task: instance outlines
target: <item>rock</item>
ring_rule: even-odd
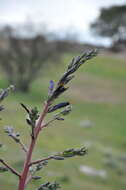
[[[79,170],[83,173],[89,176],[97,176],[103,179],[106,179],[107,177],[107,172],[104,170],[98,170],[94,168],[84,165],[80,166]]]
[[[89,120],[84,120],[80,121],[80,126],[84,128],[88,128],[93,126],[94,124]]]

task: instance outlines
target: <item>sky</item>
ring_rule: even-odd
[[[0,0],[0,24],[12,24],[10,25],[20,24],[29,21],[38,24],[44,24],[46,30],[53,31],[51,32],[56,32],[62,35],[66,31],[70,32],[74,32],[79,34],[79,39],[82,41],[87,41],[94,42],[96,41],[96,37],[93,36],[89,31],[89,29],[90,23],[94,21],[98,16],[100,12],[100,8],[103,7],[108,7],[112,5],[120,5],[126,3],[126,0]],[[102,43],[106,45],[109,44],[110,40],[106,39],[97,38],[97,44],[98,43]]]

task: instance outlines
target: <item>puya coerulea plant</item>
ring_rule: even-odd
[[[64,73],[56,85],[51,79],[49,87],[47,100],[44,102],[43,111],[39,112],[37,108],[30,109],[30,108],[22,103],[21,104],[21,105],[26,112],[28,116],[26,120],[27,124],[31,127],[31,133],[30,140],[28,148],[24,145],[20,137],[20,134],[14,131],[14,128],[9,126],[5,128],[5,131],[8,135],[10,137],[17,143],[19,144],[26,155],[24,160],[24,164],[21,173],[16,170],[9,165],[8,164],[4,159],[0,158],[0,162],[4,165],[4,167],[0,167],[0,171],[2,172],[9,171],[16,175],[18,178],[19,182],[18,186],[18,190],[24,190],[29,182],[33,179],[40,179],[40,177],[35,175],[37,171],[41,169],[46,165],[47,165],[49,160],[56,160],[58,161],[77,156],[84,156],[87,152],[86,148],[84,147],[77,149],[72,148],[57,153],[44,158],[44,157],[38,160],[32,160],[32,157],[33,151],[36,147],[36,142],[40,133],[53,122],[57,120],[60,121],[64,120],[64,116],[65,116],[71,112],[71,104],[68,102],[61,102],[55,105],[54,106],[54,101],[68,89],[69,88],[65,86],[74,78],[74,74],[78,69],[81,65],[82,65],[88,60],[92,58],[97,54],[96,50],[91,51],[83,53],[81,56],[78,56],[71,61],[67,68],[65,73]],[[60,186],[57,182],[52,183],[48,182],[47,182],[43,184],[38,188],[35,190],[55,190],[61,187]],[[8,94],[9,92],[13,87],[11,85],[10,87],[6,89],[1,91],[0,96],[0,101],[4,99]],[[56,111],[59,111],[51,117],[53,118],[47,122],[45,122],[45,117],[49,114]],[[4,107],[0,106],[0,110],[4,109],[2,108]]]

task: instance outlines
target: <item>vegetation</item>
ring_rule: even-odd
[[[33,81],[38,77],[40,69],[44,69],[45,65],[48,66],[50,59],[52,64],[54,64],[54,62],[58,62],[60,57],[60,53],[57,53],[57,49],[54,43],[48,41],[46,36],[44,34],[38,35],[36,35],[31,38],[26,36],[24,37],[19,35],[15,35],[15,31],[10,27],[5,27],[1,29],[0,34],[0,38],[3,42],[0,46],[0,65],[6,74],[9,84],[11,84],[15,85],[16,90],[19,91],[24,92],[28,92]],[[56,58],[57,55],[57,60]]]
[[[111,56],[101,56],[99,55],[79,70],[78,71],[78,75],[71,85],[68,92],[61,99],[62,102],[66,99],[73,104],[73,111],[65,121],[59,125],[58,120],[55,124],[51,124],[52,130],[49,128],[45,128],[44,135],[40,134],[36,149],[33,155],[34,160],[41,155],[40,154],[47,156],[54,151],[59,152],[69,147],[83,146],[88,146],[88,155],[84,159],[78,158],[69,159],[65,161],[53,161],[49,162],[48,169],[43,168],[43,171],[38,172],[38,176],[43,172],[42,181],[56,181],[60,183],[64,190],[80,190],[84,189],[95,190],[106,190],[125,189],[126,184],[125,177],[126,179],[125,166],[125,156],[126,141],[125,137],[126,131],[125,127],[126,119],[125,114],[126,116],[126,90],[125,86],[126,78],[125,69],[126,71],[125,59]],[[69,54],[64,56],[64,64],[57,67],[58,72],[55,72],[54,66],[47,70],[43,76],[34,81],[30,93],[26,94],[19,93],[15,93],[7,98],[4,102],[5,110],[1,114],[2,119],[0,125],[3,126],[11,122],[12,126],[16,126],[16,130],[20,132],[20,133],[23,140],[27,145],[29,132],[27,130],[27,125],[22,123],[24,116],[23,110],[19,108],[19,102],[29,105],[40,107],[41,102],[45,99],[47,92],[47,88],[50,78],[58,79],[64,67],[66,69],[66,63],[74,56]],[[11,165],[20,171],[23,163],[24,155],[19,151],[19,147],[4,135],[2,127],[1,128],[0,138],[4,145],[0,150],[1,152],[1,156],[8,160]],[[7,190],[16,189],[17,186],[15,176],[10,174],[9,172],[6,172],[0,176],[0,187]],[[79,170],[80,165],[86,165],[98,169],[105,169],[107,172],[107,178],[103,179],[96,176],[88,176]],[[32,190],[41,185],[41,180],[33,180],[27,189]],[[4,78],[4,73],[1,73],[0,78],[0,86],[5,88],[6,84]],[[114,166],[106,163],[106,156],[115,164],[113,161],[117,161],[115,168]],[[88,127],[82,123],[86,120],[90,120],[93,124]],[[120,157],[123,161],[119,160]]]
[[[69,102],[62,102],[55,105],[53,105],[55,100],[69,88],[65,86],[74,78],[73,72],[74,73],[78,70],[80,66],[90,59],[96,55],[96,51],[89,51],[91,52],[84,53],[80,56],[77,57],[73,59],[72,60],[68,66],[65,73],[62,76],[56,85],[54,83],[52,80],[50,82],[47,100],[44,102],[44,106],[43,111],[39,113],[37,107],[31,108],[33,109],[28,108],[25,104],[21,103],[21,105],[28,115],[27,119],[26,120],[31,129],[31,132],[29,141],[29,147],[27,148],[22,141],[20,137],[20,133],[15,132],[12,126],[6,126],[5,131],[8,135],[10,137],[18,144],[19,144],[26,155],[25,156],[22,172],[20,173],[12,167],[6,163],[6,161],[2,158],[0,158],[0,162],[5,166],[4,170],[2,167],[1,172],[9,171],[16,175],[18,177],[19,181],[18,190],[24,190],[29,182],[33,179],[39,179],[42,177],[36,176],[35,177],[36,172],[43,168],[46,164],[47,166],[47,161],[52,160],[63,160],[66,158],[70,158],[76,156],[82,156],[86,154],[86,150],[84,147],[80,149],[73,149],[75,148],[65,150],[65,151],[54,154],[50,156],[33,161],[32,158],[33,150],[35,149],[37,141],[39,135],[43,130],[43,129],[48,127],[51,123],[57,120],[59,121],[63,121],[65,116],[71,111],[71,106]],[[39,187],[38,190],[55,190],[59,188],[60,188],[59,184],[55,183],[46,182]],[[7,96],[10,89],[9,87],[8,89],[2,90],[2,91],[0,95],[0,100],[2,100]],[[52,117],[49,121],[45,122],[45,118],[47,114],[58,110],[62,110],[53,115]]]
[[[93,30],[94,30],[96,34],[107,37],[109,37],[113,40],[113,44],[114,43],[118,41],[122,41],[126,42],[126,5],[116,6],[118,5],[106,8],[102,8],[99,16],[94,23],[91,24],[92,31]]]

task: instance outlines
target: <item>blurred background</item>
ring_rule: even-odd
[[[126,188],[126,81],[126,0],[90,0],[86,1],[82,0],[64,0],[60,1],[56,0],[51,1],[47,0],[26,0],[19,1],[13,0],[1,0],[0,5],[0,88],[5,88],[10,84],[14,84],[16,88],[14,93],[9,96],[4,102],[5,108],[1,115],[2,119],[0,122],[0,143],[4,144],[0,151],[1,156],[19,170],[21,170],[24,157],[22,151],[19,151],[19,147],[4,134],[3,126],[8,125],[14,126],[16,130],[20,132],[23,140],[27,145],[30,130],[25,121],[25,114],[19,103],[21,102],[31,107],[37,106],[41,111],[41,104],[47,97],[49,82],[51,80],[57,81],[72,58],[87,50],[96,49],[100,50],[98,56],[83,66],[76,74],[75,78],[70,85],[70,89],[62,97],[59,101],[70,101],[73,105],[73,112],[62,122],[57,122],[47,129],[40,135],[37,148],[34,153],[34,159],[49,155],[53,152],[61,151],[67,148],[74,148],[84,146],[88,147],[88,155],[83,158],[74,158],[63,161],[50,161],[48,167],[46,167],[37,175],[42,175],[42,179],[31,183],[27,189],[30,190],[34,189],[46,181],[55,181],[59,182],[64,190],[125,190]],[[16,177],[8,173],[0,174],[0,189],[8,190],[17,188]]]

